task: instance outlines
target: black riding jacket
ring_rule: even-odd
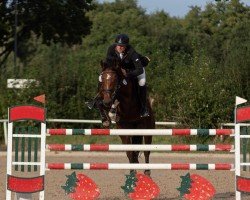
[[[127,73],[127,77],[136,77],[142,74],[143,72],[143,66],[141,63],[139,55],[130,45],[128,45],[123,55],[123,57],[121,60],[119,53],[115,50],[116,44],[112,44],[108,49],[107,54],[107,60],[117,60],[120,62],[120,66],[124,69],[125,69]]]

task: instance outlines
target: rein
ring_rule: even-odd
[[[104,92],[112,94],[111,95],[111,99],[113,103],[116,97],[117,93],[121,86],[121,82],[122,82],[118,75],[117,75],[115,71],[111,71],[108,73],[113,73],[114,75],[114,72],[117,76],[117,80],[118,79],[116,82],[116,83],[115,87],[114,92],[113,89],[103,89],[100,91]],[[103,75],[103,72],[100,74]],[[113,93],[111,92],[113,91]]]

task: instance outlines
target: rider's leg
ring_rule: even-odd
[[[147,98],[146,81],[146,75],[144,67],[143,70],[143,74],[142,74],[138,76],[137,75],[139,87],[139,93],[141,105],[141,117],[145,117],[149,116],[149,112],[147,106]]]
[[[100,100],[99,96],[100,88],[101,90],[102,81],[101,76],[100,74],[97,88],[97,93],[98,93],[93,99],[93,100],[86,102],[87,107],[90,109],[93,109],[91,108],[96,107],[97,102]]]

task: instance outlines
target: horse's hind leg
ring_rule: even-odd
[[[132,144],[132,140],[130,136],[120,136],[121,140],[122,140],[122,144]],[[133,155],[131,151],[126,151],[126,154],[130,163],[133,163]]]
[[[143,140],[143,137],[141,136],[133,136],[132,139],[132,144],[142,144]],[[139,151],[133,151],[132,154],[132,161],[133,159],[132,163],[139,163],[139,158],[138,160],[139,155]]]
[[[147,144],[152,144],[152,136],[144,136],[144,143]],[[144,151],[145,161],[145,163],[149,163],[149,161],[150,151]],[[145,170],[144,173],[145,175],[150,176],[151,175],[151,171],[149,170]]]

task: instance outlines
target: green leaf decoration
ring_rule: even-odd
[[[180,193],[181,198],[182,197],[186,194],[189,194],[190,192],[191,185],[192,181],[190,177],[190,173],[188,173],[184,176],[180,176],[181,180],[182,178],[181,182],[181,186],[178,188],[176,188]]]
[[[128,194],[134,192],[134,189],[136,185],[137,180],[136,176],[136,172],[132,171],[134,172],[132,172],[128,175],[125,175],[126,177],[125,185],[120,187],[124,190],[124,192],[127,196]]]
[[[70,175],[66,175],[67,179],[68,178],[65,184],[65,186],[61,186],[62,189],[64,189],[66,194],[67,194],[75,192],[75,188],[77,185],[78,180],[75,172],[74,172]]]

